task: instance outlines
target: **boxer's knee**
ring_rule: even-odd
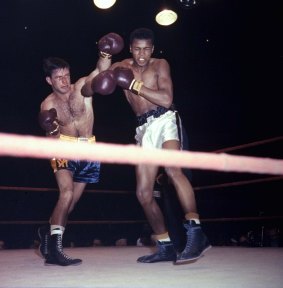
[[[73,199],[73,191],[70,189],[64,189],[64,190],[60,192],[59,201],[65,205],[63,206],[69,207],[71,206]]]
[[[149,190],[151,189],[145,188],[138,188],[136,194],[138,200],[141,205],[144,206],[149,205],[147,204],[151,203],[153,195],[153,191]]]
[[[178,177],[183,177],[184,175],[182,171],[179,167],[167,167],[166,166],[165,171],[169,179],[172,180],[176,179]]]

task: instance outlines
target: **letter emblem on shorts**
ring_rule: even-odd
[[[58,169],[63,168],[67,168],[68,166],[68,160],[64,159],[56,159],[57,165],[57,167]]]

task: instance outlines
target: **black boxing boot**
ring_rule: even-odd
[[[194,220],[189,220],[184,223],[184,226],[186,230],[187,240],[186,245],[183,251],[177,257],[177,263],[196,260],[200,258],[207,250],[211,248],[211,246],[207,238],[207,237],[202,230],[200,224],[196,224]]]
[[[62,239],[62,235],[60,234],[54,234],[50,236],[50,243],[49,248],[50,246],[49,252],[46,258],[45,265],[57,265],[61,266],[78,265],[82,263],[82,259],[74,259],[68,256],[63,252]]]
[[[176,252],[174,248],[173,243],[170,241],[157,241],[157,249],[158,249],[156,253],[150,255],[146,255],[138,258],[137,261],[137,262],[146,263],[152,263],[164,261],[176,261]]]
[[[39,252],[41,256],[42,256],[45,260],[48,254],[50,238],[50,230],[49,226],[45,225],[47,226],[42,226],[38,228],[38,234],[40,239]]]

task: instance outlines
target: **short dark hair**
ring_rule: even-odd
[[[154,33],[151,29],[145,28],[138,28],[131,32],[130,37],[130,45],[135,39],[139,39],[141,40],[145,39],[147,40],[151,40],[153,46],[154,44],[154,39],[155,41]]]
[[[61,58],[55,57],[49,57],[43,60],[43,69],[46,77],[47,76],[51,76],[52,72],[57,69],[62,69],[66,68],[70,69],[70,66],[68,62]]]

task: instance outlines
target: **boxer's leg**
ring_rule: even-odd
[[[153,230],[155,234],[155,238],[157,245],[157,252],[153,254],[143,256],[138,258],[137,261],[143,263],[153,263],[163,261],[175,261],[176,255],[173,244],[170,239],[167,230],[165,226],[163,215],[157,203],[153,196],[153,189],[158,167],[145,165],[139,165],[136,167],[137,183],[137,197]]]
[[[73,259],[65,254],[63,251],[63,244],[62,246],[63,235],[65,228],[68,216],[68,212],[72,201],[74,185],[73,180],[73,176],[72,172],[66,169],[60,169],[55,174],[56,178],[59,189],[59,198],[52,214],[50,221],[51,226],[49,252],[46,258],[45,265],[58,265],[62,266],[75,265],[81,264],[82,260],[80,259]]]
[[[182,253],[178,254],[177,258],[177,262],[191,261],[200,258],[206,250],[207,250],[211,247],[208,240],[201,227],[198,212],[197,214],[197,209],[194,191],[191,184],[187,178],[179,167],[166,167],[165,170],[169,178],[171,183],[174,185],[180,204],[183,209],[185,221],[184,226],[186,230],[186,245]],[[168,149],[179,149],[179,142],[172,140],[163,143],[163,148]]]

